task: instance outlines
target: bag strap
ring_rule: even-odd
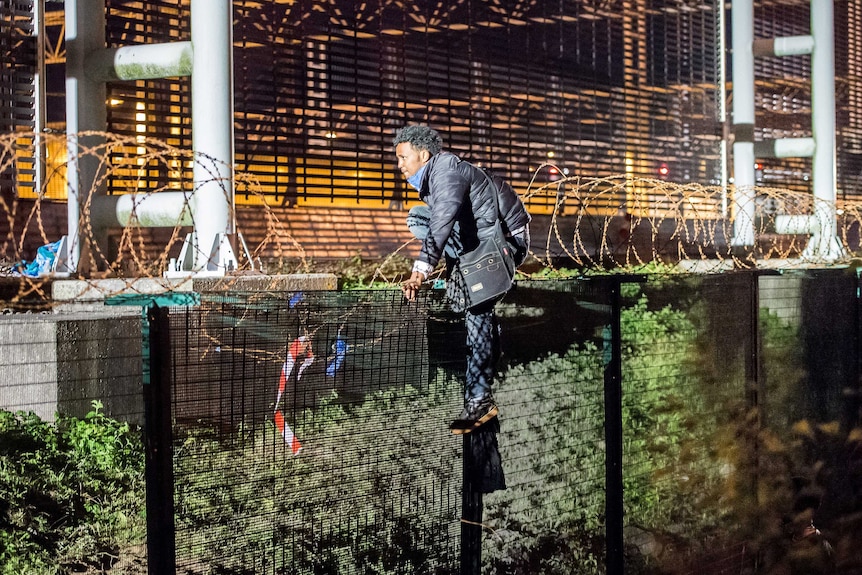
[[[485,168],[477,168],[482,172],[489,184],[491,188],[493,198],[495,206],[495,213],[498,223],[501,218],[499,203],[499,195],[500,191],[498,186],[494,182]]]

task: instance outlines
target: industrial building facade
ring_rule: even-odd
[[[464,0],[432,2],[404,0],[348,1],[234,0],[235,168],[254,175],[267,204],[288,208],[403,210],[411,195],[396,170],[391,142],[395,129],[407,123],[427,123],[440,131],[448,148],[468,160],[491,167],[507,176],[519,190],[566,176],[653,178],[705,186],[727,186],[733,183],[729,23],[732,5],[710,0]],[[40,23],[32,0],[3,0],[0,39],[8,65],[3,67],[1,131],[64,130],[63,2],[46,2]],[[862,195],[862,83],[862,5],[844,0],[834,2],[837,130],[837,197],[846,199]],[[156,139],[181,148],[191,148],[189,78],[108,83],[108,130],[117,134]],[[756,104],[755,140],[811,136],[810,57],[759,58],[755,68]],[[189,40],[189,2],[105,0],[108,47]],[[811,18],[807,0],[755,2],[755,38],[808,35]],[[758,159],[757,185],[803,191],[809,189],[810,158]],[[181,166],[174,172],[155,171],[136,178],[136,191],[164,189],[166,178],[187,187],[192,176]],[[531,197],[530,209],[537,216],[554,212],[554,194]],[[237,206],[259,202],[240,186],[236,191]],[[596,207],[609,213],[624,207],[625,197]],[[41,77],[45,94],[42,116],[34,78]],[[124,193],[127,182],[108,182],[110,193]],[[42,195],[62,199],[63,189],[41,190]],[[36,195],[19,180],[15,194]],[[720,205],[701,213],[723,218]]]

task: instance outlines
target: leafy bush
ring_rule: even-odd
[[[32,413],[0,411],[0,566],[3,574],[61,574],[88,570],[105,571],[115,564],[121,554],[143,543],[145,535],[144,494],[144,453],[139,431],[103,415],[101,402],[93,401],[93,410],[82,419],[59,416],[55,424],[45,422]]]
[[[501,442],[507,477],[517,481],[517,487],[488,497],[485,522],[492,531],[484,542],[487,574],[598,574],[604,567],[605,450],[604,445],[604,367],[609,355],[609,329],[607,325],[594,340],[577,343],[563,356],[554,355],[506,370],[497,385],[497,400],[504,410],[505,424]],[[699,337],[688,311],[666,306],[654,310],[637,284],[624,284],[622,294],[627,302],[621,313],[623,386],[625,524],[650,538],[672,537],[682,559],[684,547],[701,548],[726,512],[725,503],[715,495],[723,483],[721,457],[709,448],[718,429],[721,410],[715,390],[704,389],[692,365]],[[633,573],[656,568],[656,557],[640,556],[651,551],[638,549],[636,540],[627,550],[626,568]]]
[[[178,567],[196,572],[236,573],[255,572],[296,573],[447,574],[454,559],[438,546],[440,532],[452,526],[451,516],[460,484],[456,445],[444,425],[454,411],[453,402],[460,395],[444,383],[427,392],[407,387],[368,394],[361,403],[343,404],[335,394],[299,419],[305,422],[295,429],[303,438],[304,449],[300,457],[293,457],[270,423],[236,434],[221,435],[214,429],[191,428],[177,452],[175,469]],[[430,429],[417,424],[417,413],[423,421],[439,422]]]
[[[487,572],[515,575],[596,573],[598,566],[604,564],[604,539],[601,522],[604,498],[604,460],[601,399],[603,380],[602,354],[595,344],[589,342],[573,348],[563,356],[551,355],[545,359],[511,367],[497,383],[496,398],[503,411],[503,432],[500,437],[500,448],[509,489],[487,496],[485,522],[492,532],[484,538],[483,561]]]
[[[630,524],[651,528],[672,525],[680,531],[697,536],[710,524],[720,521],[712,494],[721,481],[718,462],[708,446],[713,444],[712,437],[717,432],[721,409],[721,389],[704,387],[695,375],[691,364],[697,352],[697,334],[688,313],[668,306],[655,310],[649,308],[646,297],[640,296],[637,301],[623,310],[621,319],[623,338],[623,414],[625,443],[624,480],[627,520]]]

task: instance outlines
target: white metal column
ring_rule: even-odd
[[[105,47],[105,9],[104,0],[72,0],[65,4],[66,83],[66,129],[68,140],[67,180],[68,186],[67,231],[67,252],[66,265],[70,271],[77,271],[80,262],[82,238],[80,227],[81,208],[98,179],[99,159],[92,154],[80,155],[81,150],[99,143],[100,136],[82,134],[89,131],[103,133],[106,129],[106,89],[104,83],[92,80],[86,73],[85,61],[88,54]]]
[[[732,13],[732,39],[733,131],[734,137],[733,150],[734,182],[735,192],[731,215],[733,219],[733,237],[731,242],[732,246],[750,246],[754,245],[755,182],[754,130],[755,116],[753,34],[754,9],[752,0],[734,0],[731,7]]]
[[[195,244],[194,270],[218,271],[231,264],[220,261],[222,243],[227,241],[226,234],[232,234],[234,228],[233,205],[233,127],[232,0],[191,0],[191,30],[194,55],[191,91],[193,127],[193,146],[196,156],[194,168],[195,191],[192,196],[191,205],[195,228]]]
[[[836,205],[836,181],[835,124],[836,120],[835,99],[833,0],[811,0],[811,30],[814,41],[811,66],[812,72],[812,132],[816,144],[812,159],[812,181],[815,200],[814,213],[819,236],[813,236],[806,249],[807,253],[832,260],[843,254],[844,250],[837,236]]]
[[[733,58],[733,88],[734,176],[736,191],[734,198],[732,246],[750,246],[754,243],[755,191],[755,157],[812,157],[813,215],[780,215],[776,217],[776,232],[781,233],[806,233],[812,236],[802,256],[835,260],[845,252],[837,235],[836,209],[834,36],[832,0],[811,0],[810,15],[811,35],[757,40],[753,39],[754,19],[753,0],[734,0],[732,6]],[[793,56],[811,54],[812,138],[788,138],[754,142],[755,101],[754,56]]]
[[[233,164],[234,160],[233,117],[232,0],[191,0],[191,41],[106,49],[105,44],[105,0],[67,0],[66,5],[67,85],[67,131],[69,138],[69,206],[68,210],[69,270],[76,271],[80,255],[80,207],[83,201],[82,194],[90,190],[96,180],[99,158],[92,155],[79,156],[79,146],[99,142],[99,136],[79,137],[82,131],[106,132],[106,81],[143,79],[191,75],[192,132],[195,161],[193,170],[194,188],[191,193],[171,192],[109,196],[99,193],[92,199],[89,217],[94,228],[131,225],[154,227],[191,225],[195,228],[183,248],[178,269],[168,270],[184,274],[221,275],[237,266],[228,237],[234,230],[233,203]]]

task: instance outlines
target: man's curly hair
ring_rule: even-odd
[[[433,156],[442,150],[442,139],[438,133],[430,127],[423,125],[409,125],[398,130],[393,141],[393,146],[406,142],[410,144],[417,150],[428,150]]]

